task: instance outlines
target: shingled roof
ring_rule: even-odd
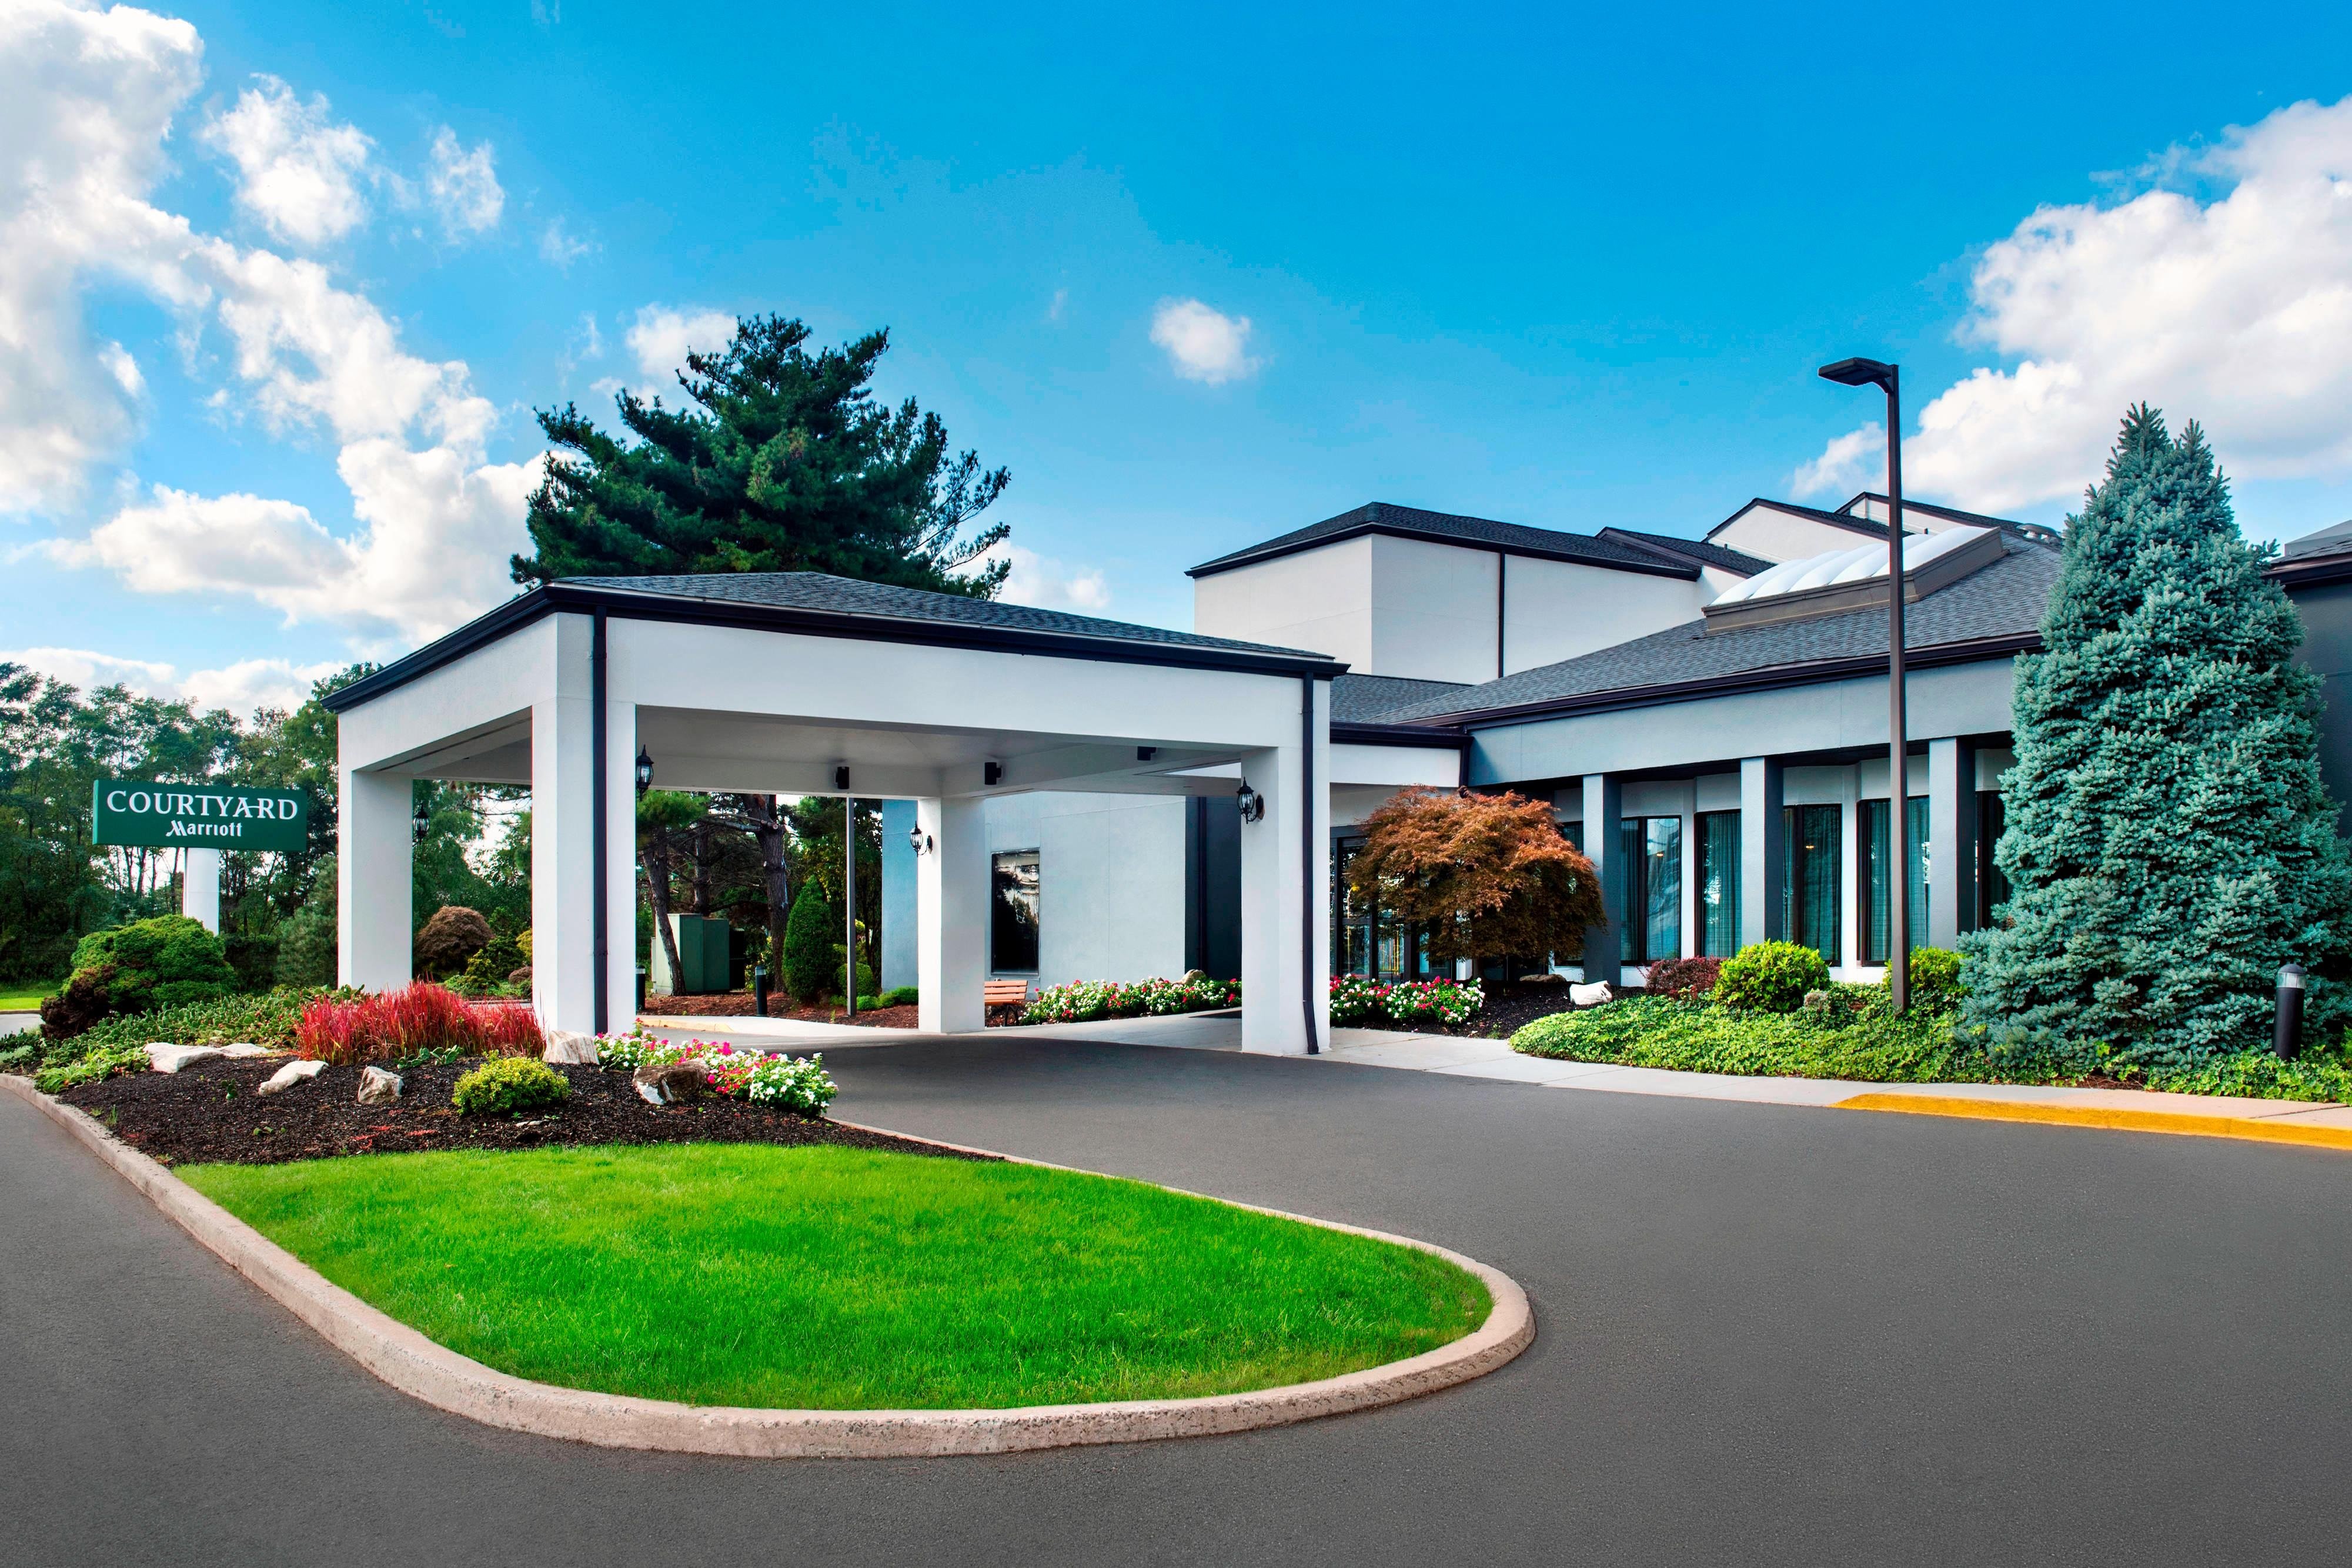
[[[1572,659],[1428,698],[1381,715],[1384,724],[1435,720],[1477,724],[1482,716],[1557,703],[1565,706],[1709,682],[1885,654],[1888,616],[1883,607],[1711,632],[1702,619]],[[2028,644],[2035,638],[2061,564],[2057,548],[2007,536],[2002,559],[1906,607],[1906,648],[1913,650]]]
[[[1578,562],[1644,574],[1694,579],[1698,569],[1630,542],[1380,503],[1372,503],[1198,565],[1187,573],[1195,579],[1359,537],[1374,534],[1478,547],[1533,558]]]

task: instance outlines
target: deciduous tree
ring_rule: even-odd
[[[1364,840],[1348,866],[1351,895],[1421,925],[1428,935],[1430,956],[1439,961],[1550,954],[1563,960],[1581,954],[1585,929],[1606,918],[1595,868],[1560,832],[1549,805],[1514,793],[1486,796],[1411,788],[1392,797],[1363,823]]]

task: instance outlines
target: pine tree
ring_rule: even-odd
[[[2131,409],[2105,474],[2065,531],[2062,573],[2042,623],[2043,652],[2020,659],[2012,704],[2017,761],[2003,780],[2006,819],[1996,857],[2013,891],[1995,927],[1969,940],[1971,1016],[2113,1045],[2128,1060],[2178,1065],[2267,1043],[2277,967],[2296,960],[2314,977],[2307,1015],[2314,1031],[2340,1029],[2347,1009],[2352,871],[2316,762],[2317,677],[2295,661],[2302,624],[2281,588],[2263,576],[2265,555],[2239,538],[2224,478],[2195,423],[2174,440],[2155,409]]]
[[[839,905],[829,899],[815,878],[805,879],[792,906],[786,927],[782,977],[790,993],[803,1006],[816,1006],[839,981],[843,974],[835,939],[844,929]]]

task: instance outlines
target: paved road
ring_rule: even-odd
[[[2352,1156],[2224,1142],[1538,1089],[1381,1070],[1078,1042],[926,1042],[840,1055],[843,1115],[1435,1239],[1508,1270],[1531,1290],[1542,1324],[1536,1346],[1503,1373],[1420,1403],[1285,1430],[1180,1443],[972,1459],[805,1464],[613,1453],[487,1430],[415,1405],[362,1375],[225,1270],[27,1108],[0,1099],[0,1562],[11,1563],[2342,1563],[2352,1552],[2346,1480],[2352,1422]]]

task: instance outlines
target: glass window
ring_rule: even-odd
[[[1620,941],[1623,962],[1642,964],[1681,956],[1682,821],[1679,816],[1621,819],[1621,838],[1625,918]]]
[[[1425,977],[1431,972],[1426,933],[1359,895],[1349,886],[1351,862],[1362,845],[1360,838],[1339,841],[1332,855],[1333,961],[1334,973],[1367,975],[1391,981]]]
[[[1695,822],[1697,855],[1699,954],[1707,956],[1727,957],[1735,955],[1738,946],[1740,862],[1741,849],[1739,811],[1699,812]]]
[[[1880,800],[1861,801],[1863,873],[1862,876],[1864,963],[1885,964],[1891,959],[1891,863],[1890,802]],[[1906,802],[1907,860],[1906,882],[1907,937],[1912,947],[1927,946],[1928,799],[1912,796]]]
[[[1843,808],[1833,805],[1784,807],[1783,884],[1783,930],[1788,940],[1814,947],[1831,966],[1840,965],[1839,931],[1841,917],[1840,864]]]
[[[1039,968],[1040,855],[1035,849],[994,854],[992,863],[992,939],[991,967],[993,972],[1036,972]]]

